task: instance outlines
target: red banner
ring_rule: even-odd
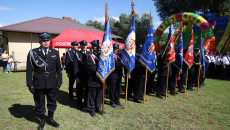
[[[192,32],[192,36],[191,36],[189,45],[187,49],[187,51],[184,58],[184,62],[188,65],[189,69],[192,65],[193,63],[193,47],[194,43],[193,39],[194,39],[193,33]]]
[[[170,42],[167,47],[164,57],[166,63],[169,64],[175,61],[175,51],[173,38],[171,35],[170,39],[169,43]]]

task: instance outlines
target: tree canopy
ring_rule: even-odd
[[[205,13],[203,14],[210,13],[216,13],[220,16],[227,15],[228,10],[230,6],[230,0],[152,0],[154,3],[157,9],[158,14],[160,17],[162,21],[174,14],[185,12],[191,12],[199,14]]]

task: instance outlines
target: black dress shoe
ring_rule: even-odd
[[[53,118],[49,118],[48,123],[49,124],[53,126],[54,127],[59,127],[59,125]]]
[[[102,110],[101,109],[97,109],[96,112],[102,114]],[[106,114],[105,110],[104,113],[105,114]]]
[[[43,130],[43,129],[45,125],[45,119],[41,120],[41,121],[38,126],[37,129],[39,130]]]
[[[162,98],[161,94],[157,94],[156,97],[163,99],[163,96]]]
[[[122,107],[124,106],[120,103],[117,103],[117,105],[121,106]]]
[[[143,101],[145,100],[143,99],[139,99],[142,101]],[[146,99],[145,99],[146,102],[148,100]]]
[[[161,96],[166,96],[166,94],[164,93],[162,93]]]
[[[116,105],[113,103],[112,105],[111,103],[111,107],[116,108]]]
[[[96,115],[97,114],[93,111],[90,111],[89,113],[91,117],[95,117]]]
[[[190,91],[194,91],[194,89],[190,89]]]
[[[139,100],[135,99],[134,102],[139,103],[141,103]]]

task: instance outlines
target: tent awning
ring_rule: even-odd
[[[104,34],[100,32],[96,32],[88,31],[76,30],[68,29],[66,30],[55,38],[51,40],[50,48],[72,48],[71,43],[71,42],[76,41],[81,42],[79,41],[86,40],[87,42],[87,49],[91,49],[91,45],[90,42],[92,42],[94,40],[99,40],[99,43],[101,46]],[[123,49],[125,44],[117,42],[112,40],[113,45],[115,43],[119,44],[119,49]]]

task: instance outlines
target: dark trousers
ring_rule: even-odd
[[[160,94],[165,94],[166,92],[166,88],[167,76],[158,76],[158,83],[157,87],[158,85],[157,89],[157,93]]]
[[[179,91],[185,90],[184,89],[183,85],[184,85],[186,81],[187,71],[187,69],[185,72],[184,70],[180,76],[180,80],[178,80],[178,87]]]
[[[109,84],[110,83],[109,87],[111,88],[109,88],[110,92],[109,96],[110,98],[110,103],[112,104],[116,103],[116,104],[120,103],[119,99],[120,101],[120,94],[121,82],[121,78],[115,78],[111,77],[110,80]]]
[[[77,103],[80,105],[82,105],[83,96],[84,98],[84,102],[85,106],[87,103],[88,91],[88,87],[87,87],[85,82],[80,82],[82,83],[77,84],[76,91]]]
[[[215,74],[215,65],[212,61],[210,64],[209,71],[210,78],[211,76],[213,78]]]
[[[188,90],[193,89],[193,86],[194,80],[198,78],[198,75],[194,75],[198,73],[194,72],[196,71],[196,68],[195,67],[191,67],[188,72],[188,76],[187,87]],[[198,80],[197,79],[197,81],[198,81]],[[197,82],[196,81],[196,83],[197,83]]]
[[[4,72],[7,66],[8,61],[3,61],[3,70]]]
[[[53,88],[51,89],[36,89],[35,92],[34,96],[35,108],[35,112],[39,115],[45,115],[46,111],[45,106],[45,95],[47,99],[47,105],[48,111],[53,112],[56,110],[57,104],[56,106],[57,94],[57,88]]]
[[[73,86],[75,81],[75,77],[71,75],[69,78],[69,96],[73,97]]]
[[[222,65],[216,65],[215,72],[215,78],[219,78],[218,79],[220,78],[221,66]]]
[[[132,96],[134,89],[135,85],[134,81],[135,83],[135,78],[132,74],[131,77],[131,79],[128,79],[128,89],[127,96],[130,98],[134,97]],[[125,88],[126,86],[125,91],[127,87],[126,84],[127,86],[127,79],[126,81],[127,77],[125,75]]]
[[[151,93],[155,91],[156,91],[157,87],[156,89],[156,85],[154,85],[154,80],[156,72],[156,71],[151,74],[149,74],[147,84],[146,93]]]
[[[229,72],[229,65],[225,65],[225,68],[222,68],[222,79],[224,80],[228,80],[229,76],[228,78]]]
[[[89,111],[93,111],[98,110],[101,108],[102,104],[102,99],[103,95],[101,94],[103,94],[102,87],[88,87],[88,95],[87,104],[87,108]]]
[[[137,100],[143,100],[144,91],[145,81],[145,75],[138,75],[136,79],[135,80],[135,85],[136,83],[134,90],[134,99]]]

